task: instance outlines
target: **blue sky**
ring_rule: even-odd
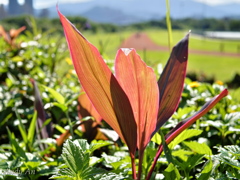
[[[80,2],[93,1],[95,0],[33,0],[34,2],[34,8],[44,8],[49,6],[54,5],[58,2],[59,3],[64,2],[71,3],[76,2]],[[214,5],[223,4],[227,3],[234,2],[240,3],[240,0],[193,0],[195,1],[202,2],[209,5]],[[2,4],[6,4],[5,5],[7,4],[9,0],[0,0],[1,5]],[[17,0],[21,3],[25,1],[23,0]],[[130,1],[132,0],[127,0]],[[188,0],[184,0],[186,1]]]

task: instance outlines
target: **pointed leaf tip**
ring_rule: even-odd
[[[188,47],[189,41],[190,31],[182,40],[177,43],[173,49],[173,51],[176,57],[180,57],[179,58],[178,60],[181,62],[187,61],[188,57]]]
[[[183,88],[185,76],[186,76],[186,72],[188,56],[188,52],[189,34],[188,34],[176,45],[175,45],[173,49],[169,59],[158,81],[159,91],[160,97],[159,102],[159,106],[158,119],[157,126],[155,132],[157,132],[160,127],[170,118],[175,111],[178,106],[181,96]]]
[[[127,56],[130,54],[133,49],[131,48],[122,48],[119,50],[123,51],[123,53]]]

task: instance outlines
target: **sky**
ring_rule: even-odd
[[[68,2],[66,3],[78,2],[95,1],[97,0],[33,0],[34,2],[34,8],[38,9],[43,8],[45,8],[49,6],[56,5],[57,1],[59,3],[63,2],[61,3]],[[212,6],[216,5],[229,3],[233,2],[240,3],[240,0],[193,0],[195,1],[202,2],[209,5],[214,5]],[[4,4],[7,5],[9,0],[0,0],[0,4]],[[25,1],[23,0],[17,0],[20,2],[18,3],[22,3]],[[184,0],[186,1],[188,0]]]

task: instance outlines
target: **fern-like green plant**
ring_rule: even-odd
[[[85,139],[79,139],[78,140],[70,141],[72,140],[67,140],[63,147],[62,157],[64,161],[65,165],[62,166],[57,175],[52,176],[51,179],[62,179],[60,178],[75,180],[83,180],[90,179],[88,180],[95,179],[99,180],[108,179],[121,179],[124,177],[121,177],[116,174],[107,172],[106,170],[94,167],[91,163],[91,154],[98,148],[112,144],[111,142],[105,141],[93,141],[90,146]]]
[[[215,174],[214,172],[212,173],[215,179],[240,179],[240,146],[236,145],[230,145],[232,146],[217,147],[219,154],[215,155],[214,158],[215,162],[217,162],[214,171],[215,169]],[[221,172],[225,172],[226,173],[221,173]],[[217,173],[218,171],[219,169],[219,173]]]

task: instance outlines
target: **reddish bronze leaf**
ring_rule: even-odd
[[[100,122],[102,119],[98,112],[96,110],[87,96],[85,92],[82,92],[78,99],[78,114],[80,119],[85,118],[83,117],[91,116],[98,122]]]
[[[81,84],[84,90],[92,103],[100,115],[119,135],[127,144],[132,155],[135,153],[137,141],[136,138],[136,131],[131,130],[136,128],[136,124],[132,110],[129,100],[116,79],[102,58],[98,51],[91,43],[87,41],[79,31],[58,11],[60,19],[64,29],[65,34],[68,44],[75,69]]]
[[[85,92],[82,92],[78,99],[78,115],[80,119],[84,118],[85,117],[90,116],[94,118],[94,120],[90,119],[81,123],[81,129],[84,134],[84,138],[85,138],[90,142],[94,139],[100,140],[99,139],[103,140],[107,140],[108,139],[105,134],[103,134],[100,130],[99,125],[100,127],[102,118],[101,117],[95,109],[91,102],[87,96]]]
[[[221,92],[221,93],[210,100],[209,102],[205,103],[203,107],[192,116],[182,121],[165,136],[167,144],[168,143],[169,143],[177,136],[183,131],[189,127],[191,125],[197,120],[201,117],[203,116],[209,111],[224,97],[228,95],[228,90],[226,89]]]
[[[170,57],[164,69],[158,82],[160,96],[158,117],[157,126],[155,132],[170,118],[175,111],[178,106],[181,96],[183,88],[185,76],[186,76],[186,72],[188,56],[188,46],[189,34],[187,34],[173,49]]]
[[[47,125],[43,127],[43,125],[47,118],[46,117],[47,115],[44,109],[43,104],[38,87],[36,83],[33,79],[30,79],[31,83],[33,84],[34,90],[34,99],[35,97],[34,103],[34,107],[37,112],[37,129],[35,129],[39,132],[37,132],[39,140],[40,139],[45,139],[51,137],[52,137],[53,129],[52,122],[51,122]],[[40,144],[40,146],[43,150],[42,144]],[[45,148],[47,147],[46,145]]]
[[[157,120],[159,92],[156,77],[152,69],[145,64],[141,59],[134,49],[119,49],[116,59],[115,66],[116,77],[127,95],[130,101],[134,114],[137,126],[138,144],[138,148],[142,150],[144,149],[150,140],[152,132],[155,130]]]

